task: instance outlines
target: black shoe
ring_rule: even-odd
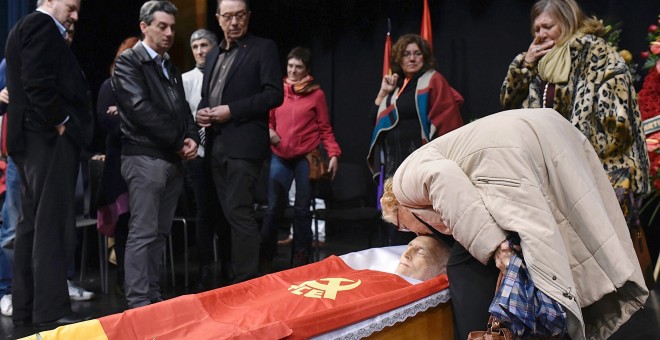
[[[35,324],[36,327],[42,327],[59,326],[71,324],[89,320],[91,319],[91,316],[83,314],[75,313],[71,313],[60,318],[52,321],[36,323]]]
[[[32,321],[30,317],[23,319],[12,319],[14,327],[31,327],[32,325]]]
[[[259,272],[261,275],[265,275],[269,274],[273,271],[272,268],[273,268],[272,263],[272,259],[263,258],[259,258]]]
[[[236,277],[232,264],[229,262],[223,262],[221,265],[221,279],[225,281],[232,282],[234,281]]]
[[[198,277],[196,287],[197,290],[202,291],[208,290],[211,286],[212,284],[213,276],[210,267],[207,265],[202,265],[198,271]]]
[[[293,268],[305,265],[309,263],[310,261],[309,257],[310,253],[309,251],[305,250],[295,251],[292,257],[292,268]]]

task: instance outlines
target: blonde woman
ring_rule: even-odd
[[[469,331],[483,329],[488,319],[488,307],[493,298],[498,271],[506,270],[511,252],[506,239],[514,233],[519,236],[525,263],[535,287],[560,305],[565,315],[565,332],[572,339],[607,338],[637,310],[643,306],[648,294],[623,215],[609,181],[593,148],[587,139],[557,112],[550,109],[522,109],[498,113],[478,120],[432,141],[411,154],[401,165],[386,188],[381,201],[384,218],[402,230],[409,230],[419,234],[430,234],[434,230],[451,235],[456,239],[447,267],[458,337],[465,339]]]

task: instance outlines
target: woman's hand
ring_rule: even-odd
[[[525,66],[532,66],[536,64],[541,58],[547,54],[554,45],[554,41],[549,40],[542,42],[540,38],[535,38],[532,43],[531,43],[525,56],[524,62]]]
[[[0,101],[6,104],[9,104],[9,94],[7,89],[5,86],[0,92]]]
[[[108,114],[113,116],[118,114],[118,111],[117,106],[109,106],[106,112]]]
[[[338,157],[336,156],[334,156],[330,158],[328,168],[328,172],[331,173],[331,180],[334,180],[336,173],[338,169]]]
[[[281,140],[280,137],[274,129],[269,129],[270,143],[273,145],[277,146]]]
[[[497,268],[503,273],[505,273],[509,264],[512,252],[520,252],[521,250],[519,246],[514,246],[514,249],[511,249],[509,245],[509,241],[505,240],[496,250],[494,254],[495,263]]]
[[[496,266],[503,274],[506,270],[509,264],[511,255],[511,251],[508,240],[505,240],[496,250],[494,256]]]
[[[389,94],[393,92],[396,86],[398,79],[398,74],[388,75],[384,76],[381,83],[381,87],[377,96],[375,100],[375,104],[379,106],[384,98],[386,98]]]

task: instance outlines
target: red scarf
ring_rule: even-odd
[[[292,86],[292,89],[295,94],[304,95],[312,92],[320,87],[319,85],[313,82],[314,78],[310,75],[307,75],[300,80],[296,82],[291,81],[288,77],[284,79],[286,84]]]

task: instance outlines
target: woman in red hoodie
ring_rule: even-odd
[[[294,178],[296,187],[296,194],[294,208],[292,258],[294,267],[308,263],[311,252],[312,236],[310,207],[312,196],[312,184],[309,180],[309,165],[305,156],[318,147],[322,143],[330,159],[328,169],[333,179],[338,167],[338,161],[341,151],[336,141],[330,124],[325,95],[318,84],[314,83],[310,71],[311,53],[308,48],[296,47],[287,55],[287,75],[284,79],[284,101],[281,106],[270,111],[269,127],[272,155],[269,174],[268,207],[263,222],[261,259],[267,263],[271,262],[276,250],[278,223],[284,207],[288,201],[287,194]]]

